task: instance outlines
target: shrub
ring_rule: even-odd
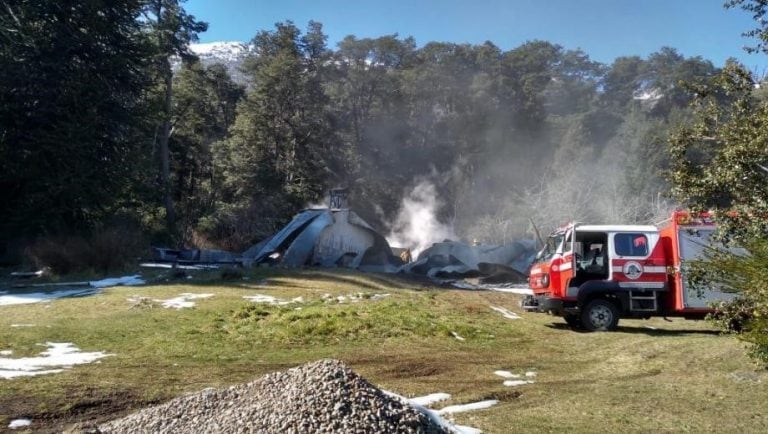
[[[27,248],[25,252],[26,259],[38,268],[49,268],[56,274],[63,275],[79,272],[92,271],[102,273],[120,270],[134,263],[143,254],[148,251],[148,244],[140,229],[131,225],[120,225],[102,228],[95,230],[88,236],[75,235],[65,235],[41,238]]]
[[[690,274],[690,283],[697,288],[717,287],[726,292],[737,292],[740,296],[731,302],[718,305],[718,313],[710,318],[724,331],[737,334],[740,339],[751,344],[750,355],[768,368],[768,279],[765,272],[768,267],[768,240],[757,240],[745,243],[749,254],[736,254],[719,250],[708,251],[703,260],[692,263]]]

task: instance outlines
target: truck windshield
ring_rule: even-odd
[[[551,258],[558,250],[562,244],[563,240],[565,236],[565,233],[558,233],[551,235],[547,238],[545,246],[538,256],[539,256],[541,260],[545,261]]]

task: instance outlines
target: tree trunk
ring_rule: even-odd
[[[165,63],[164,80],[165,92],[163,112],[163,116],[159,141],[161,165],[161,180],[163,192],[163,199],[166,212],[166,222],[168,231],[173,235],[175,227],[175,216],[170,179],[170,162],[169,141],[171,130],[172,86],[172,73],[170,65],[166,58]]]

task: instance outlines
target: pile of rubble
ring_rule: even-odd
[[[281,372],[269,374],[253,382],[218,390],[210,389],[175,399],[165,404],[145,409],[121,419],[99,426],[100,433],[168,433],[201,432],[234,433],[239,432],[278,433],[330,433],[334,432],[357,433],[414,433],[441,434],[450,432],[438,422],[401,400],[383,392],[355,373],[341,361],[325,359]]]
[[[536,243],[532,240],[519,240],[503,245],[470,245],[462,242],[446,240],[425,250],[413,262],[410,249],[392,247],[384,237],[346,205],[346,189],[331,190],[331,202],[329,208],[307,209],[300,212],[282,229],[238,255],[218,250],[178,250],[156,248],[153,260],[161,262],[172,262],[177,266],[195,267],[228,265],[241,265],[247,267],[266,265],[276,265],[288,267],[318,266],[323,267],[342,267],[374,272],[418,274],[434,279],[458,279],[470,277],[481,277],[483,283],[524,282],[529,267],[536,253]],[[158,266],[162,264],[144,264]]]

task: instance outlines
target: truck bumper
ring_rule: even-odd
[[[528,296],[522,300],[521,306],[524,310],[537,312],[550,313],[556,315],[561,315],[567,312],[570,313],[578,311],[576,301],[569,301],[558,298],[553,298],[546,296]]]

